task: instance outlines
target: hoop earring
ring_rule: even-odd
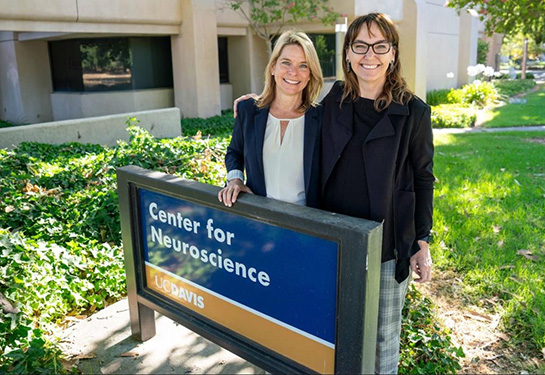
[[[346,67],[347,73],[350,73],[351,71],[351,65],[349,60],[347,58],[346,60]]]

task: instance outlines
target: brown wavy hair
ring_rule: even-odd
[[[369,14],[358,17],[349,26],[345,36],[343,47],[343,68],[345,79],[344,91],[342,97],[341,104],[347,97],[354,101],[360,96],[358,80],[354,71],[348,72],[345,62],[347,58],[347,54],[351,44],[357,37],[362,27],[366,26],[369,33],[372,25],[375,24],[387,40],[389,41],[396,52],[394,62],[388,69],[386,75],[386,80],[382,91],[376,99],[374,105],[375,109],[380,112],[385,109],[393,102],[401,104],[407,104],[414,95],[408,86],[401,74],[401,63],[399,49],[399,35],[395,25],[391,19],[386,15],[382,13],[369,13]]]
[[[305,32],[290,30],[281,34],[277,41],[273,50],[265,71],[265,82],[264,89],[257,102],[257,106],[261,108],[269,106],[275,98],[276,92],[276,82],[271,74],[272,67],[275,65],[282,52],[283,48],[288,45],[297,45],[302,48],[310,71],[310,79],[303,90],[302,97],[302,103],[299,109],[302,112],[306,112],[310,106],[317,106],[316,101],[323,85],[323,75],[318,56],[312,41]]]

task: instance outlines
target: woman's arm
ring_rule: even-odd
[[[410,158],[414,173],[414,182],[416,205],[414,218],[417,243],[420,250],[413,254],[410,260],[411,268],[418,276],[414,281],[417,282],[426,282],[431,280],[432,261],[429,249],[429,237],[433,222],[433,191],[435,178],[433,174],[433,159],[434,151],[430,109],[427,105],[421,116],[420,120],[416,120],[415,130],[411,139],[410,150]]]
[[[244,130],[243,130],[245,118],[243,110],[239,117],[235,119],[230,145],[228,146],[225,158],[225,162],[228,173],[228,181],[227,186],[218,193],[218,200],[230,208],[234,202],[235,203],[240,192],[253,193],[243,182],[244,160]]]

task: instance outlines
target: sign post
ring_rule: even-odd
[[[227,208],[216,199],[219,188],[132,166],[118,168],[118,184],[122,232],[125,255],[129,306],[132,334],[142,342],[155,335],[155,310],[225,348],[272,373],[332,373],[339,374],[370,373],[374,372],[382,226],[378,223],[354,218],[247,194],[241,196],[233,207]]]

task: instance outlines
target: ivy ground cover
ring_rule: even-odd
[[[115,170],[121,166],[131,164],[217,185],[224,178],[223,157],[228,139],[180,138],[168,140],[156,140],[141,128],[130,126],[131,141],[112,148],[74,143],[57,146],[33,143],[23,144],[13,151],[0,150],[0,283],[0,297],[15,308],[0,314],[0,373],[56,373],[65,371],[59,364],[59,352],[53,338],[56,329],[62,328],[67,315],[88,314],[117,300],[125,294],[125,276],[118,209]]]

